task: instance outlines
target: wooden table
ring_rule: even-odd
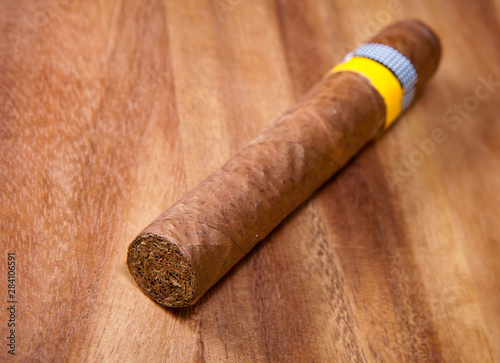
[[[25,1],[3,0],[0,5],[0,122],[1,258],[1,361],[44,362],[72,361],[153,362],[173,361],[250,362],[271,361],[500,362],[500,124],[498,120],[500,97],[499,0],[451,1],[422,0],[320,1],[211,0],[207,1]],[[141,229],[254,137],[258,131],[290,106],[348,52],[389,23],[410,16],[422,19],[439,33],[445,50],[440,69],[419,101],[384,137],[370,144],[344,170],[326,184],[224,277],[195,307],[177,310],[160,307],[139,290],[125,266],[127,247]],[[15,263],[14,311],[8,292],[8,252]],[[15,357],[8,353],[11,317],[15,323]]]

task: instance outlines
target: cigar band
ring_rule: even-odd
[[[332,69],[327,75],[341,71],[351,71],[362,75],[368,79],[381,95],[386,105],[386,119],[384,127],[386,129],[397,119],[399,115],[407,109],[413,101],[415,96],[415,88],[418,78],[417,72],[411,61],[394,48],[383,44],[368,43],[362,45],[345,57],[343,62]]]

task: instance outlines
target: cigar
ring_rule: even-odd
[[[283,115],[259,133],[257,137],[220,168],[212,173],[141,231],[129,247],[127,261],[129,271],[143,292],[157,302],[168,307],[182,307],[192,305],[260,241],[266,237],[278,224],[351,159],[368,142],[381,134],[407,109],[437,69],[441,53],[439,40],[432,30],[418,20],[406,20],[389,26],[347,56],[341,64],[335,67],[292,107]]]

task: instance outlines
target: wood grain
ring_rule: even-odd
[[[7,276],[7,252],[16,252],[16,357],[7,354],[7,278],[2,282],[0,361],[233,361],[500,362],[500,173],[500,124],[497,119],[500,96],[499,1],[317,1],[221,0],[199,1],[4,1],[0,2],[0,203],[1,272]],[[350,50],[389,23],[409,16],[422,19],[440,34],[444,52],[440,69],[414,107],[382,138],[368,145],[361,154],[280,225],[192,308],[169,310],[154,303],[137,288],[125,265],[127,246],[143,227],[253,138],[257,132],[289,107]]]

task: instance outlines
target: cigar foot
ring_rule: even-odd
[[[174,307],[188,306],[194,302],[198,288],[198,283],[195,274],[191,265],[182,254],[176,245],[157,235],[151,234],[142,234],[137,237],[129,247],[127,264],[132,275],[139,286],[149,297],[163,305]]]

